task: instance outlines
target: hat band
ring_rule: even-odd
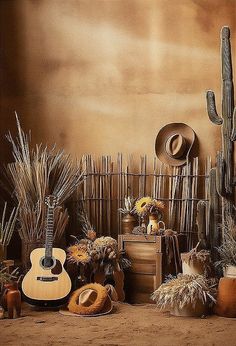
[[[165,150],[168,156],[172,157],[170,158],[178,159],[182,158],[186,151],[186,141],[184,137],[180,134],[174,134],[167,139],[165,146]]]

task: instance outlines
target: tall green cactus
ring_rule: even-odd
[[[222,125],[222,151],[217,154],[216,175],[217,187],[217,191],[221,197],[223,197],[224,212],[232,214],[234,199],[234,147],[233,143],[236,139],[236,107],[234,110],[234,94],[233,79],[231,55],[230,35],[230,31],[229,27],[224,26],[221,31],[221,48],[222,70],[222,117],[219,116],[216,109],[215,98],[214,92],[210,90],[206,93],[208,116],[212,122],[217,125]]]

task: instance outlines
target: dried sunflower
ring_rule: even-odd
[[[143,197],[137,200],[135,204],[135,210],[138,215],[144,215],[146,214],[148,210],[147,209],[147,205],[148,205],[152,202],[152,198],[147,196],[148,197]]]
[[[143,197],[138,200],[135,204],[135,210],[138,215],[143,216],[153,213],[158,214],[162,214],[162,212],[165,206],[163,202],[147,196],[148,197]]]
[[[90,262],[91,258],[91,257],[87,251],[87,249],[85,246],[85,244],[76,244],[71,246],[67,249],[68,253],[68,260],[73,263],[80,264],[86,264]]]

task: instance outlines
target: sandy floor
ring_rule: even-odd
[[[175,317],[169,315],[169,313],[159,313],[154,305],[143,305],[133,306],[126,304],[121,304],[117,303],[112,314],[104,316],[90,318],[65,316],[56,311],[46,311],[36,310],[26,305],[23,306],[23,315],[21,318],[12,320],[6,319],[0,321],[0,345],[71,345],[114,345],[164,345],[168,346],[179,345],[183,346],[186,345],[219,345],[236,346],[236,319],[230,319],[218,317],[213,315],[204,319]]]

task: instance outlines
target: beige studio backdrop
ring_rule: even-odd
[[[214,157],[216,150],[220,148],[220,128],[210,123],[206,114],[205,91],[209,88],[215,90],[218,108],[220,113],[220,72],[219,35],[222,25],[228,25],[231,29],[231,40],[233,55],[233,67],[236,72],[236,0],[37,0],[18,0],[6,1],[2,0],[0,4],[1,38],[1,161],[9,160],[9,149],[3,135],[10,129],[14,131],[14,109],[18,112],[23,128],[27,131],[31,129],[34,143],[56,144],[76,157],[89,153],[98,155],[107,154],[115,155],[119,152],[138,155],[145,154],[153,157],[155,138],[158,130],[168,122],[185,122],[194,129],[199,139],[201,159],[210,154]]]

